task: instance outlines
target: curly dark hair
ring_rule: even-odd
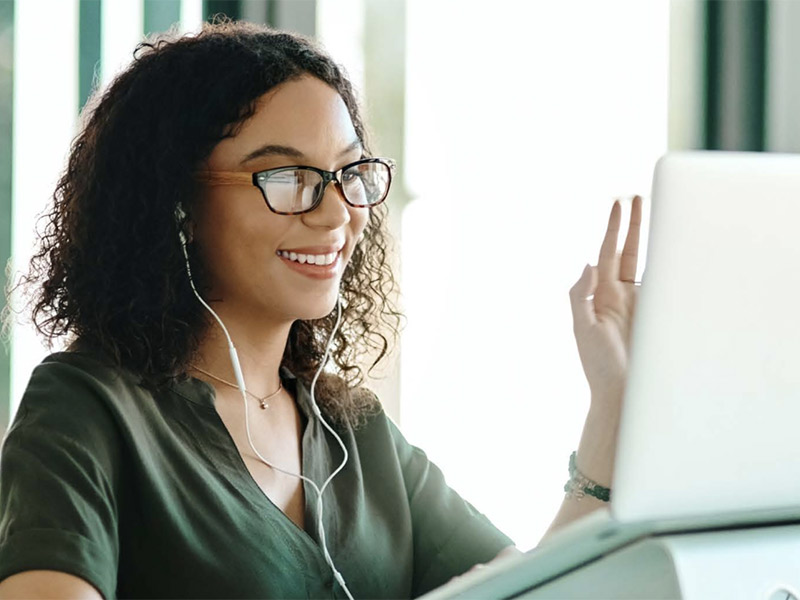
[[[192,201],[200,189],[192,176],[220,140],[235,135],[242,123],[255,113],[257,99],[278,85],[310,74],[336,89],[346,105],[358,136],[369,156],[367,133],[353,89],[343,69],[310,39],[259,25],[225,19],[205,24],[199,34],[180,37],[174,31],[147,39],[136,47],[132,64],[103,91],[96,91],[82,114],[82,128],[72,144],[68,164],[53,193],[53,204],[39,230],[39,247],[21,284],[28,294],[33,323],[51,346],[56,337],[87,343],[119,366],[140,375],[143,385],[157,388],[185,375],[211,322],[208,314],[192,294],[179,241],[176,208],[180,203],[191,219]],[[376,357],[370,370],[385,356],[397,337],[402,318],[391,299],[396,284],[387,260],[389,239],[384,225],[385,205],[371,210],[365,232],[342,276],[343,320],[332,349],[335,373],[321,379],[317,395],[321,407],[334,419],[357,421],[376,406],[373,394],[353,393],[365,379],[359,361],[368,354]],[[336,318],[336,311],[320,320],[297,320],[291,327],[282,363],[301,380],[309,381],[319,366]],[[190,243],[189,249],[194,278],[201,289],[207,276]]]

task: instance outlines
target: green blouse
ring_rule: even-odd
[[[175,383],[167,392],[155,395],[138,385],[135,376],[106,365],[89,354],[67,352],[50,355],[34,371],[14,421],[5,438],[0,459],[0,580],[27,569],[50,569],[74,574],[93,584],[105,598],[344,598],[326,563],[316,535],[316,494],[305,484],[307,532],[298,527],[268,499],[251,476],[215,408],[213,387],[196,378]],[[410,445],[382,411],[357,428],[337,427],[351,457],[324,495],[325,528],[329,551],[355,598],[407,598],[421,595],[480,562],[488,561],[512,542],[446,484],[441,472],[420,449]],[[284,369],[282,376],[306,418],[302,442],[304,474],[320,484],[341,461],[341,448],[312,415],[307,387]]]

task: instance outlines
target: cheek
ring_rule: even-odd
[[[251,198],[238,198],[229,196],[221,198],[213,198],[204,208],[196,228],[196,241],[207,263],[218,269],[227,270],[236,270],[247,264],[259,264],[274,253],[291,224],[291,219],[271,213],[262,202],[256,202]]]
[[[356,248],[362,244],[362,236],[365,230],[369,220],[369,214],[368,210],[361,209],[351,209],[351,218],[349,226],[351,228],[353,244],[349,255],[347,258],[348,267],[351,261]]]
[[[355,239],[358,240],[365,229],[369,219],[369,209],[361,209],[349,207],[350,215],[350,225]]]

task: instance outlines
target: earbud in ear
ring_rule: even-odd
[[[175,218],[178,226],[181,243],[185,246],[191,242],[193,238],[191,225],[181,204],[180,203],[176,205],[175,212]]]

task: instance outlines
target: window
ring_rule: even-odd
[[[573,339],[568,291],[587,262],[595,263],[613,197],[648,194],[655,161],[667,148],[669,5],[666,0],[642,2],[636,0],[548,2],[460,2],[458,11],[445,1],[408,2],[407,125],[405,171],[413,200],[404,211],[402,227],[402,284],[408,323],[402,342],[401,421],[404,433],[442,467],[450,483],[525,549],[536,545],[562,501],[569,454],[577,446],[589,397]]]

